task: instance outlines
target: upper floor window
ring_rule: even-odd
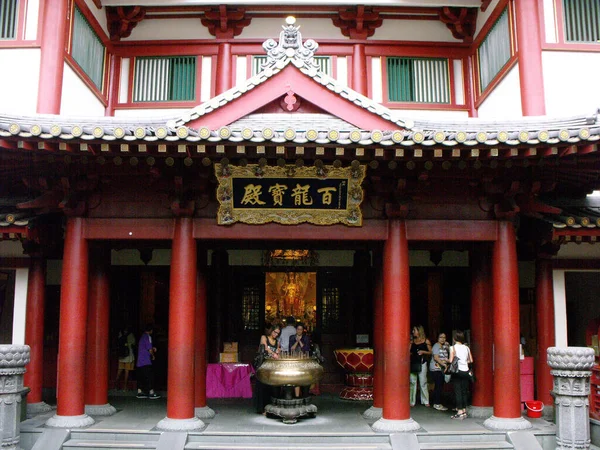
[[[71,54],[72,57],[99,90],[102,91],[104,75],[105,61],[106,54],[105,47],[101,40],[81,11],[77,7],[74,9]]]
[[[443,58],[435,58],[387,57],[387,76],[388,98],[390,102],[446,103],[450,103],[450,89],[448,60]]]
[[[133,99],[134,102],[156,102],[179,101],[194,101],[196,94],[196,69],[197,59],[194,55],[169,57],[140,57],[135,59]]]
[[[505,10],[489,32],[479,47],[477,52],[479,64],[479,75],[480,89],[482,93],[494,78],[511,58],[511,45],[508,10]]]
[[[585,42],[596,43],[600,41],[600,3],[595,0],[562,0],[565,35],[565,42]]]
[[[314,58],[319,66],[319,70],[327,75],[332,76],[332,58],[328,56],[315,56]],[[261,56],[253,56],[252,61],[252,74],[253,76],[260,73],[262,65],[266,63],[267,59],[267,56]]]
[[[18,20],[18,0],[0,0],[0,40],[7,39],[16,39]]]

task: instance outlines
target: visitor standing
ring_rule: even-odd
[[[138,382],[138,389],[137,398],[142,398],[157,399],[161,396],[154,392],[154,381],[153,362],[156,353],[156,349],[152,344],[153,325],[148,324],[139,341],[138,350],[137,368]]]

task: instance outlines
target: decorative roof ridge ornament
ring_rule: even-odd
[[[302,36],[299,30],[300,26],[295,26],[296,18],[290,15],[286,19],[286,25],[282,26],[283,30],[280,34],[278,43],[273,39],[269,39],[262,44],[267,54],[267,60],[261,67],[261,71],[279,61],[287,58],[300,60],[307,66],[319,69],[318,63],[314,60],[314,55],[318,48],[318,43],[311,39],[302,42]]]

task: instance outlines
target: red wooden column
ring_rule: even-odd
[[[382,417],[372,425],[373,430],[386,432],[391,431],[404,432],[418,430],[421,426],[410,417],[409,394],[409,378],[410,366],[409,347],[410,325],[410,287],[408,245],[406,234],[406,225],[404,220],[390,219],[389,224],[388,237],[384,245],[383,264],[383,380],[384,393]]]
[[[93,415],[108,416],[115,413],[116,409],[108,403],[108,384],[109,334],[110,294],[107,256],[103,251],[91,252],[89,280],[88,303],[86,372],[85,383],[85,408],[86,414]]]
[[[164,430],[196,430],[205,427],[204,423],[195,416],[194,405],[195,401],[194,392],[194,379],[195,311],[197,288],[196,282],[197,272],[197,256],[196,243],[193,237],[193,219],[189,217],[177,217],[175,221],[171,260],[169,302],[168,376],[167,391],[167,416],[157,424],[158,428]]]
[[[233,77],[231,43],[220,43],[218,46],[217,64],[216,73],[215,86],[216,96],[232,88],[232,81]]]
[[[361,94],[367,97],[368,93],[367,63],[365,51],[365,45],[360,43],[353,45],[352,68],[352,89]]]
[[[473,390],[472,407],[468,409],[471,417],[488,417],[492,414],[493,398],[493,346],[492,317],[493,296],[490,261],[490,253],[486,247],[481,246],[471,253],[472,282],[471,287],[471,326],[472,338],[471,347],[475,361],[474,370],[477,383],[472,384]]]
[[[532,424],[521,416],[520,392],[520,358],[519,351],[520,337],[519,314],[519,284],[516,249],[516,240],[514,228],[511,222],[505,220],[498,222],[497,240],[494,242],[492,268],[493,290],[493,326],[494,358],[494,406],[493,415],[483,423],[485,427],[496,430],[514,430],[531,428]]]
[[[39,256],[31,255],[28,280],[26,323],[26,332],[25,343],[30,346],[30,359],[24,378],[24,384],[31,389],[27,397],[27,415],[33,415],[48,412],[53,408],[42,400],[43,370],[44,328],[45,298],[45,286],[46,264],[45,259]]]
[[[383,276],[381,264],[376,264],[375,270],[376,274],[373,305],[373,345],[374,357],[373,380],[373,405],[363,413],[363,417],[370,419],[378,419],[382,417],[382,411],[384,398],[383,363],[383,305]]]
[[[547,351],[548,347],[555,346],[555,321],[552,264],[549,259],[538,259],[536,270],[536,307],[537,329],[537,347],[536,374],[537,394],[536,398],[543,402],[546,407],[553,406],[553,399],[550,393],[553,388],[553,378],[547,363]]]
[[[519,58],[519,69],[522,111],[523,115],[527,116],[546,115],[543,76],[540,23],[538,12],[539,0],[520,0],[515,2],[516,24]]]
[[[41,40],[40,73],[39,77],[37,109],[37,113],[56,114],[60,113],[64,67],[64,58],[67,30],[68,0],[49,0],[41,3],[43,7],[43,24]]]
[[[215,413],[211,408],[207,406],[206,395],[207,344],[207,296],[206,277],[203,271],[199,270],[197,274],[196,318],[195,327],[195,416],[201,419],[209,419],[214,417]]]
[[[59,343],[57,389],[57,414],[45,422],[49,426],[67,428],[88,426],[94,423],[93,419],[85,414],[85,405],[84,400],[86,349],[86,322],[88,306],[88,242],[83,238],[84,220],[80,217],[69,217],[67,221],[64,246],[61,286],[59,337]]]

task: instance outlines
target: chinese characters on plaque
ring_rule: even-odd
[[[323,225],[341,223],[352,226],[362,226],[360,206],[363,196],[361,184],[365,175],[365,166],[342,168],[336,168],[332,166],[314,167],[263,167],[256,165],[248,165],[244,167],[226,166],[215,164],[215,171],[220,183],[216,194],[219,201],[218,224],[228,225],[237,222],[255,224],[274,222],[285,224],[296,224],[305,222]]]

